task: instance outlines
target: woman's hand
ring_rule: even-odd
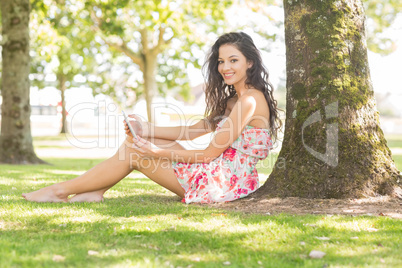
[[[132,120],[129,121],[132,127],[136,134],[137,135],[141,137],[148,137],[150,125],[148,122],[144,122],[140,117],[134,114],[129,114],[128,117],[136,119],[134,120],[136,121]],[[133,136],[130,131],[129,127],[128,127],[126,122],[124,120],[125,131],[126,135]]]
[[[155,146],[152,146],[152,143],[140,137],[137,138],[139,139],[132,138],[134,139],[130,139],[129,143],[129,147],[133,149],[142,159],[149,159],[156,158],[160,157],[158,153],[159,148],[155,148]]]

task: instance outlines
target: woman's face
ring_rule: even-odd
[[[219,49],[218,67],[218,71],[222,76],[224,80],[227,85],[233,85],[237,88],[243,87],[247,77],[246,70],[252,66],[252,63],[247,61],[246,57],[234,46],[229,44],[221,45]]]

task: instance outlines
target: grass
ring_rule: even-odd
[[[2,267],[184,267],[221,267],[230,262],[230,267],[327,267],[396,267],[402,265],[400,254],[402,242],[402,221],[384,217],[362,216],[357,217],[310,215],[301,216],[287,215],[253,215],[224,211],[206,206],[181,204],[179,199],[166,190],[144,178],[127,178],[106,194],[107,201],[100,204],[40,204],[24,202],[19,194],[53,183],[70,179],[88,169],[101,160],[45,158],[52,166],[39,165],[23,166],[0,165],[0,200],[1,204],[0,219],[0,262]],[[308,254],[312,249],[323,251],[327,254],[323,259],[309,259]],[[327,237],[331,240],[320,240],[316,237]],[[370,228],[377,228],[378,232],[369,232]]]
[[[387,144],[389,148],[402,148],[402,139],[401,135],[386,135]]]
[[[66,140],[66,134],[58,134],[60,135],[50,136],[37,136],[33,137],[34,142],[37,141],[62,141]]]
[[[50,184],[72,179],[102,160],[54,158],[44,158],[53,165],[32,165],[22,166],[0,165],[0,267],[276,267],[401,267],[402,221],[386,217],[365,216],[313,215],[256,215],[226,211],[203,205],[188,205],[180,203],[180,199],[161,187],[134,173],[117,185],[106,194],[106,201],[99,204],[41,204],[25,202],[20,196],[24,192],[31,191]],[[259,171],[265,173],[269,172],[277,156],[274,155],[259,166]],[[323,259],[312,259],[307,256],[311,250],[319,250],[327,253]],[[395,155],[394,159],[398,167],[402,169],[402,155]],[[320,240],[325,236],[330,240]]]

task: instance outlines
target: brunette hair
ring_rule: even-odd
[[[251,87],[263,92],[269,108],[270,116],[269,121],[271,136],[276,140],[278,130],[282,125],[279,115],[276,101],[273,96],[273,87],[269,80],[269,75],[267,70],[263,64],[260,52],[255,45],[251,37],[245,33],[241,32],[232,32],[220,36],[210,50],[203,68],[206,84],[205,90],[207,107],[205,113],[206,118],[211,125],[212,129],[215,130],[218,122],[221,120],[226,110],[228,100],[235,96],[236,92],[233,86],[230,86],[225,83],[222,76],[218,71],[219,48],[223,45],[228,44],[234,46],[244,55],[248,62],[253,62],[252,66],[246,71],[247,77],[245,83],[247,87]]]

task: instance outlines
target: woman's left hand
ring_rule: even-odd
[[[137,135],[138,139],[133,138],[131,142],[130,143],[130,148],[131,148],[136,151],[141,158],[146,159],[150,159],[159,157],[159,156],[156,149],[153,148],[152,143],[138,136]]]

